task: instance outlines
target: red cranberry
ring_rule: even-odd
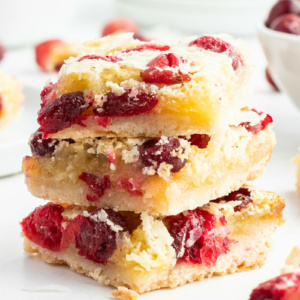
[[[107,222],[101,221],[96,217],[101,211],[101,209],[94,211],[88,216],[80,215],[75,218],[69,226],[67,230],[69,234],[75,238],[75,245],[78,250],[78,254],[96,263],[100,263],[105,264],[111,256],[117,247],[116,239],[117,235],[116,233]],[[104,210],[105,211],[109,220],[115,225],[119,226],[121,232],[127,231],[128,226],[121,214],[110,209]]]
[[[179,172],[185,165],[187,161],[186,159],[181,160],[178,156],[173,156],[174,152],[178,151],[183,150],[180,146],[180,142],[178,138],[169,137],[165,139],[167,140],[161,138],[157,138],[146,141],[139,149],[140,158],[144,166],[151,167],[152,165],[156,171],[163,162],[172,166],[171,172],[174,173]]]
[[[0,61],[3,59],[5,52],[6,51],[4,46],[0,43]]]
[[[300,273],[298,272],[292,273],[284,274],[265,282],[260,284],[258,287],[253,290],[250,296],[250,300],[295,300],[300,299]]]
[[[115,18],[108,22],[104,27],[102,33],[102,37],[118,33],[128,32],[132,32],[136,34],[139,32],[137,25],[131,20],[127,18],[123,18],[117,17],[119,18]]]
[[[289,14],[287,15],[283,15],[278,17],[274,20],[272,22],[270,25],[270,28],[274,30],[282,32],[287,33],[298,35],[300,35],[300,16],[298,16],[294,14]]]
[[[145,44],[138,46],[134,48],[128,49],[121,51],[124,53],[133,52],[131,51],[136,51],[140,52],[149,50],[156,51],[166,51],[170,49],[170,46],[166,45],[160,45],[148,43],[146,44]]]
[[[210,136],[209,136],[205,134],[193,134],[188,141],[193,145],[197,146],[199,149],[203,149],[206,148],[210,140]]]
[[[225,203],[229,201],[242,201],[242,203],[237,206],[233,207],[235,212],[240,211],[245,208],[251,203],[253,203],[253,201],[250,196],[251,196],[251,192],[246,188],[240,188],[239,190],[231,192],[229,195],[213,200],[212,202],[219,203]]]
[[[273,80],[268,69],[269,68],[266,68],[265,75],[267,80],[274,89],[275,91],[279,91],[279,89]]]
[[[202,264],[208,267],[214,266],[219,255],[227,253],[229,250],[230,241],[226,235],[225,236],[217,233],[216,227],[217,223],[217,217],[207,211],[197,208],[196,210],[184,212],[175,216],[170,216],[165,218],[170,234],[174,239],[172,246],[174,247],[179,262],[184,261],[196,264]],[[226,226],[226,221],[223,216],[221,221],[219,226]],[[227,229],[223,231],[227,233]]]
[[[52,251],[59,252],[61,249],[61,243],[63,231],[62,224],[64,220],[62,216],[62,212],[65,211],[63,207],[59,205],[49,203],[49,204],[36,208],[32,213],[22,220],[21,224],[24,235],[29,239],[35,243],[43,247]]]
[[[51,82],[45,86],[42,91],[40,95],[41,99],[41,107],[44,107],[46,103],[56,99],[56,92],[57,94],[56,88],[56,84],[54,84]]]
[[[120,95],[117,95],[111,92],[106,94],[106,100],[103,104],[101,108],[95,108],[94,111],[95,115],[102,116],[116,117],[127,116],[132,116],[150,112],[154,108],[158,102],[158,99],[154,96],[150,94],[146,93],[135,93],[131,90]]]
[[[140,181],[134,178],[121,178],[117,180],[117,186],[122,189],[128,192],[132,197],[137,196],[142,196],[143,194],[142,190],[141,192],[142,185]]]
[[[54,151],[57,144],[58,146],[59,142],[57,139],[50,139],[52,138],[47,139],[43,139],[43,134],[40,132],[35,132],[31,138],[29,144],[33,155],[42,156],[46,156],[44,155],[52,154]]]
[[[236,50],[228,43],[219,38],[217,38],[209,36],[203,36],[193,41],[188,45],[190,46],[194,46],[198,47],[202,49],[209,50],[216,53],[221,53],[225,52],[231,59],[232,57],[232,66],[235,71],[238,67],[240,63],[240,59],[238,54]]]
[[[185,59],[177,55],[172,53],[166,54],[161,54],[152,60],[147,64],[147,68],[141,72],[141,76],[143,80],[147,83],[166,84],[177,84],[185,82],[190,81],[190,77],[186,74],[182,73],[179,68],[183,64],[188,62]],[[171,67],[174,70],[170,70]]]
[[[98,59],[103,60],[108,62],[112,62],[114,63],[119,61],[123,61],[121,60],[123,59],[116,56],[107,56],[103,57],[105,56],[93,55],[87,55],[82,57],[77,61],[79,62],[85,60],[91,60],[95,59],[96,60],[100,60]]]
[[[92,195],[88,194],[86,197],[88,201],[95,202],[99,200],[104,194],[105,190],[110,188],[111,186],[109,175],[106,175],[102,178],[99,177],[95,175],[89,173],[83,172],[79,177],[79,179],[83,181],[88,185],[90,190],[92,193]]]
[[[257,124],[255,125],[250,125],[250,122],[243,122],[239,125],[242,126],[244,126],[248,131],[254,134],[256,134],[261,131],[265,129],[267,126],[269,124],[273,122],[273,120],[271,116],[267,114],[266,117]],[[254,109],[251,110],[261,115],[262,113],[263,112],[258,112]]]
[[[90,104],[85,103],[84,96],[82,92],[75,92],[71,93],[65,94],[53,101],[49,102],[43,106],[39,112],[38,123],[41,125],[40,130],[44,133],[55,133],[59,131],[69,127],[73,124],[80,122],[80,114],[88,108]]]
[[[65,44],[65,42],[61,40],[57,39],[52,39],[54,40],[49,40],[41,43],[36,46],[35,49],[36,62],[43,71],[49,71],[51,70],[51,66],[50,55],[52,50],[56,47]]]
[[[282,1],[278,1],[272,8],[269,14],[268,18],[266,22],[266,26],[269,27],[274,20],[278,17],[283,15],[290,14],[290,13],[299,15],[300,13],[300,5],[299,0],[280,0]]]

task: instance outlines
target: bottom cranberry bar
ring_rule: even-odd
[[[25,251],[34,254],[39,254],[43,260],[49,263],[58,263],[70,265],[71,269],[89,276],[102,283],[115,286],[125,286],[139,293],[166,287],[173,287],[215,275],[223,275],[250,269],[263,265],[271,244],[271,236],[277,226],[282,223],[282,210],[284,206],[284,200],[274,193],[261,191],[249,186],[245,186],[240,189],[197,209],[183,212],[176,215],[158,218],[145,213],[137,214],[130,212],[119,212],[109,209],[91,209],[86,210],[77,206],[63,206],[50,203],[37,208],[20,223],[25,237]]]

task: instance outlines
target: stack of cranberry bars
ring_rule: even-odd
[[[272,118],[265,113],[244,107],[244,100],[249,94],[251,68],[243,43],[226,36],[205,36],[172,41],[143,42],[133,39],[131,34],[111,36],[82,44],[78,57],[68,59],[60,71],[57,82],[47,84],[41,94],[41,108],[38,114],[39,129],[30,140],[32,155],[24,157],[23,170],[29,190],[35,196],[49,200],[47,204],[37,208],[21,222],[27,252],[40,255],[47,263],[67,264],[74,270],[87,275],[104,284],[126,287],[140,293],[166,287],[173,287],[215,275],[222,275],[252,269],[263,265],[271,245],[271,235],[282,220],[284,201],[280,196],[245,185],[248,180],[253,180],[263,173],[275,142],[272,130]]]

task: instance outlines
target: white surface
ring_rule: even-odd
[[[278,141],[271,159],[267,167],[267,172],[255,182],[255,186],[276,192],[286,197],[286,208],[284,212],[286,224],[278,229],[274,237],[275,241],[274,250],[270,253],[266,265],[260,269],[232,275],[204,280],[171,290],[164,290],[152,292],[141,296],[141,300],[159,299],[168,300],[196,299],[215,300],[225,299],[240,300],[248,299],[251,290],[261,282],[274,276],[278,275],[286,257],[294,245],[300,244],[300,197],[296,194],[295,183],[295,166],[289,161],[297,152],[297,148],[300,144],[300,114],[285,95],[274,93],[264,79],[264,70],[266,63],[256,41],[253,45],[253,60],[257,67],[254,74],[254,83],[255,89],[253,97],[247,102],[249,106],[264,110],[273,116],[275,124],[275,129]],[[22,248],[19,221],[36,207],[44,202],[31,196],[25,187],[23,174],[0,179],[0,197],[2,206],[0,213],[1,224],[0,229],[0,273],[1,278],[0,283],[1,299],[43,300],[52,299],[60,300],[71,299],[111,299],[112,288],[102,286],[93,280],[84,276],[79,275],[63,266],[54,266],[43,263],[40,259],[30,258],[25,255]],[[1,161],[11,159],[7,157],[0,157]]]
[[[185,32],[187,34],[193,34],[220,33],[220,27],[222,31],[230,34],[248,36],[254,36],[255,32],[255,25],[265,17],[274,0],[178,0],[116,0],[116,8],[119,14],[128,17],[136,22],[143,29],[148,29],[157,25],[167,27],[175,31]]]
[[[258,29],[259,33],[259,38],[269,63],[269,69],[273,79],[281,90],[285,91],[300,109],[300,86],[299,82],[300,74],[300,40],[299,36],[275,31],[268,28],[263,24],[260,25]]]

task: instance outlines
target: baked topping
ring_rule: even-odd
[[[134,51],[140,52],[145,51],[166,51],[170,49],[170,46],[166,45],[161,45],[149,43],[147,43],[130,49],[123,50],[122,53],[126,53]]]
[[[253,125],[249,122],[243,122],[239,125],[245,127],[247,131],[252,132],[250,133],[256,134],[261,131],[265,129],[266,128],[268,124],[272,123],[273,121],[272,117],[270,115],[266,114],[264,119],[260,120],[260,122],[254,125]],[[263,115],[263,112],[258,112],[257,110],[253,109],[251,110],[255,112],[260,116]]]
[[[203,36],[199,38],[191,42],[190,42],[189,46],[195,46],[202,49],[207,50],[218,53],[222,53],[225,52],[231,59],[232,57],[232,66],[235,71],[238,68],[240,63],[240,59],[238,54],[234,48],[228,43],[219,38],[214,37],[210,36]]]
[[[116,56],[104,56],[106,57],[97,55],[93,54],[95,55],[87,55],[82,57],[78,59],[78,62],[88,59],[93,60],[91,59],[100,60],[98,59],[103,60],[109,62],[115,62],[122,61],[122,59]]]

